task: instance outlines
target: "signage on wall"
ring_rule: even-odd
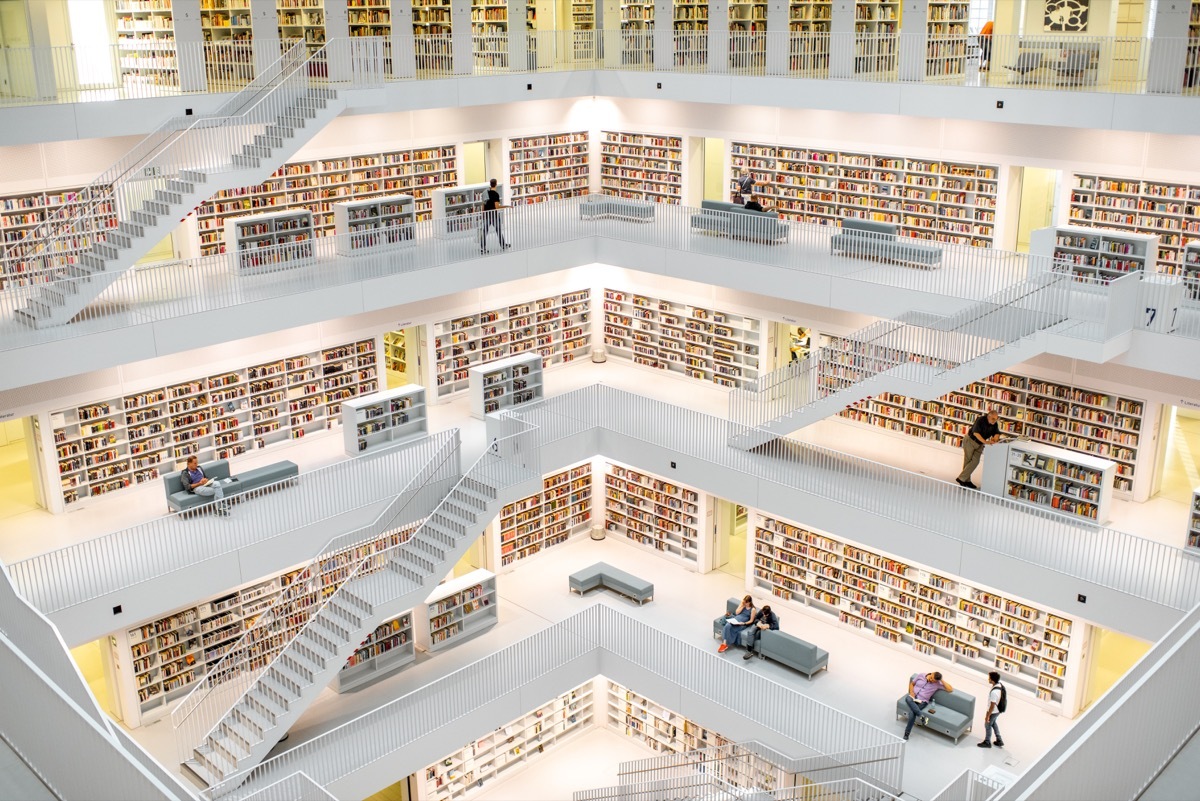
[[[1089,0],[1046,0],[1044,19],[1044,32],[1086,32],[1088,27],[1089,5]]]
[[[1181,398],[1177,405],[1188,408],[1200,409],[1200,401],[1185,398]]]

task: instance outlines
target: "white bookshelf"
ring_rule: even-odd
[[[326,43],[326,34],[324,0],[276,0],[279,36],[281,40],[304,40],[310,52],[315,52]]]
[[[391,0],[346,0],[347,12],[348,34],[353,37],[385,37],[390,38],[392,34]]]
[[[678,560],[695,569],[700,562],[702,526],[706,516],[706,499],[697,491],[649,474],[618,465],[609,465],[604,476],[605,504],[605,527],[608,532],[620,535],[641,546]]]
[[[789,36],[789,70],[800,75],[809,74],[823,75],[828,68],[830,55],[828,34],[830,30],[832,15],[832,3],[828,0],[791,0],[788,8],[790,33],[801,34],[800,38]]]
[[[543,489],[537,493],[504,506],[498,519],[498,537],[492,538],[498,550],[493,554],[493,563],[504,569],[588,531],[592,518],[592,470],[590,461],[546,476],[543,480]]]
[[[1076,692],[1085,625],[1062,615],[916,565],[902,562],[885,553],[868,549],[849,540],[751,510],[752,541],[754,550],[753,585],[789,605],[835,617],[843,625],[899,647],[916,651],[925,659],[939,659],[968,668],[983,678],[989,670],[999,669],[1009,689],[1044,703],[1050,711],[1073,717],[1077,709]]]
[[[331,686],[337,694],[352,691],[390,674],[415,661],[416,656],[411,610],[382,623],[363,641],[332,681]]]
[[[1142,432],[1156,429],[1159,405],[1094,389],[1010,373],[997,373],[929,402],[887,392],[858,403],[840,413],[844,418],[958,450],[962,440],[977,417],[989,409],[995,409],[1000,416],[1004,432],[1116,462],[1112,488],[1120,497],[1143,501],[1148,495],[1148,482],[1143,478],[1148,449],[1141,444]],[[856,368],[840,365],[837,369],[853,380]],[[835,349],[843,340],[835,336],[831,341]]]
[[[1158,236],[1116,230],[1071,226],[1059,226],[1034,230],[1030,236],[1030,253],[1053,259],[1056,265],[1070,270],[1075,275],[1090,279],[1111,280],[1131,272],[1153,272],[1155,255],[1158,250]]]
[[[0,196],[0,234],[3,238],[3,247],[0,251],[0,290],[56,279],[64,275],[66,270],[79,262],[82,255],[98,242],[103,240],[105,231],[118,225],[115,202],[109,201],[85,207],[80,199],[81,187],[72,187],[41,191],[16,193]],[[48,221],[76,216],[85,216],[73,240],[59,242],[52,254],[42,252],[42,241],[33,234]]]
[[[232,244],[232,264],[238,272],[255,272],[299,266],[310,262],[314,255],[313,245],[314,229],[312,212],[306,209],[293,209],[284,211],[229,218],[225,222],[225,241]]]
[[[630,360],[639,365],[731,388],[744,387],[759,376],[761,320],[749,316],[612,289],[604,289],[604,342],[611,356]]]
[[[602,723],[610,729],[640,742],[652,751],[668,753],[679,753],[731,745],[734,741],[618,683],[605,679],[607,687],[605,705],[607,713]],[[706,762],[703,766],[706,772],[736,787],[772,790],[773,777],[766,762],[758,763],[756,757],[736,760],[714,760]],[[759,763],[762,769],[756,769]]]
[[[536,352],[542,356],[544,369],[585,357],[591,340],[590,311],[590,290],[583,289],[490,309],[434,323],[431,328],[429,363],[434,365],[436,400],[446,399],[468,390],[471,367],[521,353]]]
[[[899,0],[855,0],[855,72],[859,74],[882,73],[889,74],[896,70],[898,63],[898,43],[896,35],[899,31],[901,5]]]
[[[429,429],[424,386],[408,384],[401,387],[348,399],[341,403],[341,415],[345,452],[351,456],[425,435]]]
[[[454,646],[483,632],[498,622],[498,598],[494,573],[478,569],[440,584],[427,599],[424,606],[413,611],[418,648],[431,653]]]
[[[489,413],[498,412],[540,399],[544,396],[542,357],[536,353],[527,353],[469,368],[469,386],[471,414],[481,420]]]
[[[337,251],[340,255],[354,255],[361,250],[381,245],[390,245],[413,241],[416,216],[415,199],[410,195],[399,194],[361,200],[333,203]]]
[[[1185,291],[1187,299],[1193,301],[1200,301],[1200,240],[1193,240],[1186,243],[1182,257],[1181,269],[1175,272],[1194,281]]]
[[[549,700],[491,732],[477,738],[424,769],[413,781],[416,801],[451,801],[475,796],[481,788],[502,777],[508,777],[524,768],[536,757],[552,750],[595,725],[593,683],[588,681],[565,693]]]
[[[589,185],[588,132],[578,131],[515,138],[509,139],[509,170],[511,201],[513,205],[562,199],[587,194]]]
[[[1103,524],[1109,521],[1112,493],[1112,481],[1117,466],[1114,462],[1035,442],[1016,441],[988,446],[984,458],[983,489],[995,495],[1006,496],[1031,505]]]
[[[451,238],[478,235],[480,218],[489,185],[483,183],[458,187],[446,187],[435,189],[432,194],[435,235],[440,238]]]
[[[114,4],[117,52],[123,81],[156,86],[178,86],[179,76],[173,14],[171,0],[117,0]]]
[[[600,149],[601,156],[600,171],[601,191],[606,194],[638,200],[679,204],[682,196],[682,168],[683,160],[682,141],[681,137],[613,131],[602,131]]]
[[[161,474],[180,469],[192,454],[202,461],[234,458],[246,452],[330,429],[338,419],[342,400],[378,391],[375,340],[368,339],[160,386],[50,412],[63,503],[70,506],[89,498],[158,479]]]
[[[1200,487],[1193,490],[1189,511],[1186,543],[1186,547],[1193,549],[1200,549]]]
[[[964,75],[966,69],[967,45],[967,27],[969,16],[969,2],[965,0],[931,0],[926,7],[926,45],[925,76],[933,78],[944,78]]]
[[[750,69],[760,70],[765,66],[766,58],[767,4],[764,0],[728,0],[728,28],[729,32],[728,53],[728,66],[734,70]]]
[[[1186,236],[1200,234],[1200,183],[1125,178],[1108,175],[1075,173],[1069,197],[1068,215],[1071,226],[1099,226],[1121,232],[1158,236],[1156,251],[1150,255],[1161,272],[1181,274]]]

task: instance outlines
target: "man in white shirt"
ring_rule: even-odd
[[[987,676],[991,686],[988,695],[988,705],[984,715],[984,740],[976,745],[981,748],[991,748],[993,744],[993,734],[995,747],[1004,747],[1004,743],[997,725],[997,717],[1006,710],[1007,702],[1006,689],[1000,682],[1000,674],[996,671],[990,671]]]

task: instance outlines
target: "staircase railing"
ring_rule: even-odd
[[[295,71],[297,63],[303,63],[307,50],[301,42],[283,54],[281,58],[226,103],[211,117],[175,117],[162,124],[78,193],[63,210],[27,233],[21,241],[6,249],[5,262],[25,262],[34,268],[23,271],[54,274],[49,265],[36,266],[40,260],[66,250],[76,250],[76,246],[64,247],[64,243],[90,237],[94,239],[115,226],[120,218],[139,206],[145,194],[141,189],[129,190],[139,184],[152,183],[154,189],[160,188],[167,170],[161,161],[179,139],[194,129],[208,129],[207,120],[228,118],[239,109],[253,105]],[[183,164],[184,168],[199,168],[212,157],[207,153],[199,164]]]
[[[850,344],[849,349],[831,345],[818,348],[807,358],[761,376],[747,388],[730,392],[729,419],[741,426],[754,427],[785,417],[810,404],[866,382],[886,373],[897,373],[909,380],[929,386],[947,372],[1069,319],[1072,280],[1068,275],[1048,272],[1017,283],[946,318],[927,320],[922,326],[902,321],[878,321],[846,337]]]
[[[492,440],[489,447],[443,497],[442,503],[409,535],[396,544],[366,555],[340,580],[331,593],[327,584],[321,588],[326,594],[315,609],[304,607],[296,611],[305,617],[298,625],[286,627],[286,639],[259,670],[235,672],[236,684],[222,689],[219,694],[197,687],[204,695],[186,707],[182,701],[172,713],[180,762],[186,762],[193,749],[215,734],[216,728],[227,713],[240,704],[260,674],[269,670],[294,641],[314,622],[327,616],[331,605],[354,580],[383,568],[392,555],[406,548],[407,542],[420,536],[425,526],[454,495],[454,491],[468,482],[472,484],[484,483],[497,493],[506,488],[527,481],[534,476],[540,477],[540,453],[535,429],[521,421],[513,420],[507,424],[514,434]],[[377,525],[343,537],[345,541],[366,541],[377,537],[380,529]],[[381,525],[385,531],[395,527],[396,515]],[[443,576],[426,576],[437,582]],[[306,572],[315,575],[311,564]]]
[[[460,435],[456,429],[421,469],[369,525],[332,537],[291,580],[276,598],[206,674],[176,705],[170,715],[176,735],[180,762],[186,760],[191,751],[268,667],[271,662],[320,610],[321,606],[314,606],[312,599],[329,588],[322,584],[321,564],[338,552],[366,546],[389,533],[397,540],[394,546],[377,552],[369,548],[339,582],[339,587],[356,577],[383,568],[388,553],[407,542],[419,527],[412,518],[412,509],[432,493],[440,500],[445,493],[445,485],[459,478]]]

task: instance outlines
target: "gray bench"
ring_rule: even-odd
[[[930,703],[917,718],[916,724],[931,729],[954,739],[956,743],[966,733],[972,730],[976,698],[958,689],[951,693],[939,689],[933,696]],[[909,711],[903,694],[897,701],[896,710],[897,719],[908,719]]]
[[[598,195],[590,195],[580,206],[581,219],[591,219],[612,218],[638,222],[649,222],[654,220],[656,203],[640,201],[617,197]]]
[[[727,202],[706,200],[701,203],[701,210],[691,216],[690,226],[694,230],[734,238],[771,243],[786,241],[788,236],[788,226],[772,211],[760,212],[746,209],[740,205]]]
[[[654,593],[653,584],[601,561],[569,576],[569,590],[583,595],[586,591],[599,587],[605,587],[637,601],[641,604],[653,597]]]
[[[769,658],[803,673],[811,679],[814,674],[828,667],[829,654],[818,647],[794,636],[778,630],[764,630],[761,634],[757,649],[760,658]],[[713,624],[713,639],[722,639],[726,616],[715,618]],[[747,626],[739,635],[739,644],[743,647],[750,647],[753,637],[753,630]],[[727,615],[733,613],[740,603],[740,599],[730,597],[726,602]],[[782,624],[782,618],[777,611],[773,610],[779,619]]]
[[[941,265],[942,251],[940,247],[924,244],[911,238],[898,236],[898,225],[891,223],[853,218],[842,218],[841,231],[830,238],[831,255],[838,252],[862,258],[870,258],[933,269]]]
[[[290,461],[283,461],[238,473],[235,482],[224,487],[224,496],[228,498],[239,496],[252,496],[284,486],[293,484],[298,477],[298,466]],[[170,512],[190,512],[212,502],[214,498],[188,492],[182,485],[182,470],[163,475],[164,490]],[[212,479],[225,479],[231,476],[228,460],[217,460],[200,464],[206,476]],[[287,481],[286,485],[279,483]]]

